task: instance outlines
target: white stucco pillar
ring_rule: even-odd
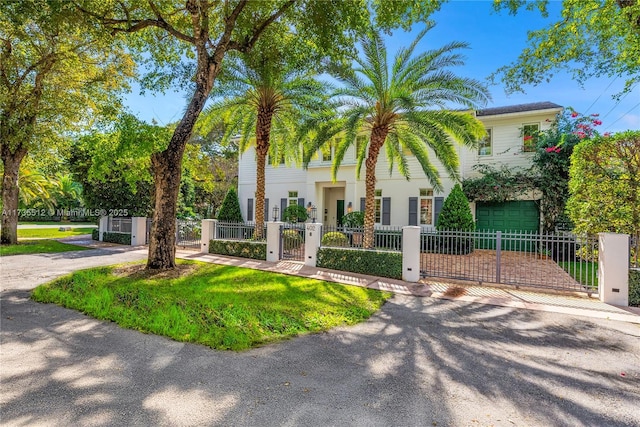
[[[136,246],[145,245],[146,241],[146,233],[147,217],[132,217],[131,232],[131,245]]]
[[[402,230],[402,280],[410,282],[418,282],[420,279],[420,239],[421,227],[417,226],[404,226]]]
[[[201,253],[209,253],[209,247],[210,241],[215,238],[216,232],[217,220],[211,219],[202,219],[201,234]]]
[[[109,217],[107,216],[101,216],[99,222],[99,241],[103,241],[103,233],[107,231],[108,227],[108,223]]]
[[[275,222],[267,222],[267,249],[266,260],[272,262],[276,262],[280,260],[281,229],[282,222],[277,221]]]
[[[607,233],[599,233],[598,289],[600,300],[606,303],[619,306],[628,306],[629,292],[629,285],[628,281],[629,273],[629,235],[625,234]]]
[[[322,229],[322,223],[307,223],[305,226],[305,265],[315,267],[317,258],[317,252],[319,248],[321,243]]]

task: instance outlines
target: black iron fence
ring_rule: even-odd
[[[195,249],[200,249],[201,245],[201,220],[178,219],[176,223],[176,246],[186,249],[186,248]]]
[[[546,288],[559,290],[576,291],[591,293],[597,291],[598,243],[597,236],[577,236],[570,233],[546,234],[527,232],[478,231],[472,232],[450,231],[435,231],[421,233],[421,276],[426,277],[439,277],[473,281]]]
[[[326,247],[340,247],[363,248],[365,229],[362,227],[322,226],[321,246]],[[375,246],[371,249],[402,251],[402,226],[382,226],[374,228],[374,235],[373,240]]]
[[[304,261],[305,253],[305,223],[283,223],[280,228],[281,233],[280,250],[280,259],[298,261]]]
[[[262,233],[257,233],[256,224],[252,222],[216,222],[216,229],[214,239],[227,240],[243,240],[266,241],[266,223],[263,223],[262,229]]]

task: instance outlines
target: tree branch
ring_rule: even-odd
[[[268,26],[282,16],[286,10],[290,8],[297,0],[289,0],[282,5],[279,9],[254,30],[253,34],[241,43],[229,41],[229,50],[236,50],[243,53],[249,52],[255,44],[260,36]]]

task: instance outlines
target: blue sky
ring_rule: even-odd
[[[443,5],[441,10],[431,17],[437,24],[422,40],[420,45],[425,49],[436,48],[452,41],[468,42],[471,47],[464,52],[466,57],[465,66],[453,69],[457,74],[484,80],[501,66],[513,63],[526,45],[527,31],[543,28],[549,23],[557,21],[559,14],[561,2],[550,2],[550,17],[544,20],[537,12],[521,10],[516,17],[504,12],[493,12],[491,1],[452,1]],[[568,107],[572,107],[577,111],[584,114],[598,113],[603,123],[599,130],[603,132],[615,132],[630,129],[640,129],[640,84],[618,102],[611,97],[621,91],[624,85],[624,78],[607,78],[591,79],[582,87],[567,74],[558,72],[550,82],[534,86],[525,86],[526,93],[506,94],[501,85],[488,86],[493,99],[488,107],[511,105],[532,102],[549,101]],[[187,102],[183,93],[154,94],[147,92],[143,97],[134,85],[132,93],[127,96],[125,101],[131,111],[147,122],[154,119],[161,124],[166,124],[177,120],[181,117]],[[396,31],[386,39],[390,53],[412,41],[422,25],[415,25],[410,33]]]

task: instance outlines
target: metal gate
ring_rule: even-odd
[[[305,223],[286,223],[280,226],[280,259],[285,260],[304,261],[305,251]]]
[[[437,277],[502,284],[592,293],[597,291],[598,242],[595,236],[578,236],[568,233],[559,234],[519,233],[492,231],[463,232],[457,231],[439,231],[421,234],[421,255],[420,268],[422,277]]]
[[[178,219],[176,225],[176,246],[185,249],[189,248],[194,249],[200,249],[201,245],[201,221],[195,220],[182,220]]]

